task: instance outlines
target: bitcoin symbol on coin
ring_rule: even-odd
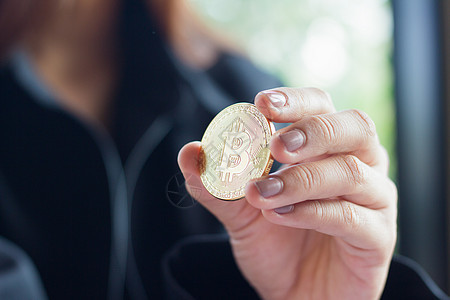
[[[272,135],[275,130],[272,123],[251,103],[237,103],[226,108],[217,114],[206,129],[201,142],[202,146],[200,153],[199,164],[200,177],[204,187],[210,194],[219,199],[226,200],[236,200],[245,197],[245,187],[250,180],[266,175],[270,170],[273,160],[270,153],[269,144]]]
[[[246,168],[250,161],[250,157],[247,151],[251,144],[251,139],[249,134],[243,130],[243,121],[239,118],[233,122],[229,131],[223,133],[222,136],[224,139],[224,145],[221,159],[219,164],[215,170],[219,172],[221,181],[232,182],[234,174],[241,174]]]

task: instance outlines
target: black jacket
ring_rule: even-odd
[[[120,47],[122,55],[122,75],[114,103],[115,112],[111,126],[106,130],[73,116],[58,105],[53,96],[33,73],[24,55],[17,54],[0,71],[0,234],[3,238],[0,244],[0,298],[23,299],[48,295],[49,299],[102,299],[108,297],[120,299],[123,294],[140,300],[145,295],[152,299],[159,299],[164,295],[178,299],[182,297],[244,299],[256,295],[236,270],[225,238],[203,235],[222,232],[222,227],[200,204],[184,210],[171,193],[179,175],[176,158],[179,149],[188,141],[199,140],[208,123],[219,110],[235,101],[251,101],[258,91],[280,85],[277,81],[260,71],[241,57],[223,54],[212,69],[201,72],[186,67],[171,54],[140,1],[124,1]],[[182,242],[169,251],[181,238],[202,234],[201,238]]]

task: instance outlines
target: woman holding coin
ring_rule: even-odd
[[[256,68],[230,46],[201,26],[181,0],[66,0],[26,1],[2,0],[0,4],[0,54],[3,60],[0,73],[0,262],[0,298],[31,299],[246,299],[261,297],[267,299],[319,298],[367,299],[385,296],[407,295],[405,284],[423,285],[420,277],[402,282],[395,280],[413,272],[403,264],[393,263],[385,286],[396,238],[396,189],[387,176],[388,160],[371,120],[365,113],[355,110],[336,112],[328,94],[314,88],[276,88],[280,82]],[[247,110],[259,116],[253,125],[230,115],[233,123],[215,136],[225,140],[225,160],[212,169],[207,164],[213,149],[192,140],[200,139],[217,112],[239,100],[252,100],[256,94],[255,105]],[[201,178],[206,171],[226,182],[233,182],[238,174],[249,172],[235,201],[222,201],[211,195]],[[177,157],[191,195],[204,206],[180,207],[184,197],[178,175]],[[267,176],[271,158],[285,165],[279,170]],[[275,132],[270,122],[292,123]],[[424,285],[420,292],[425,297],[433,293]],[[257,124],[266,124],[264,134],[260,135]],[[260,166],[261,174],[243,167]]]
[[[274,133],[269,147],[275,160],[285,164],[283,168],[267,176],[249,182],[245,188],[245,200],[230,202],[221,201],[205,192],[197,199],[222,221],[229,234],[234,256],[243,273],[264,299],[299,299],[306,294],[318,299],[373,299],[381,297],[396,239],[396,207],[397,195],[395,185],[387,178],[388,162],[386,151],[379,143],[374,124],[365,113],[357,110],[336,112],[328,94],[320,90],[311,88],[277,88],[259,93],[255,99],[256,107],[273,122],[292,124]],[[180,151],[179,163],[188,180],[188,185],[200,186],[198,160],[201,147],[199,143],[191,143]]]

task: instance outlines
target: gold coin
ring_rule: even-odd
[[[204,134],[202,140],[201,180],[208,192],[217,198],[224,200],[236,200],[244,197],[244,189],[247,183],[251,180],[268,174],[273,162],[269,148],[270,139],[275,130],[273,124],[251,103],[237,103],[224,109],[211,121]]]

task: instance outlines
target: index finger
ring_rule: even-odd
[[[272,121],[280,123],[290,123],[295,122],[306,116],[335,112],[336,110],[328,93],[316,88],[293,88],[281,87],[263,91],[257,94],[254,101],[257,107],[266,117]]]

